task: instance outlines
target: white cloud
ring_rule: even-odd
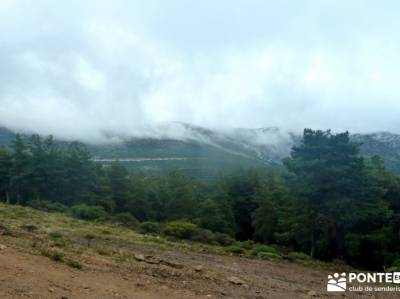
[[[105,131],[120,132],[126,134],[144,134],[143,129],[157,122],[180,121],[214,127],[249,127],[278,126],[292,130],[300,130],[304,127],[332,128],[336,130],[369,131],[389,130],[400,133],[400,86],[397,81],[400,76],[400,40],[399,36],[400,20],[396,14],[400,5],[397,1],[284,1],[185,1],[181,0],[113,1],[79,1],[58,2],[41,0],[33,2],[21,0],[0,0],[0,124],[15,128],[35,130],[71,138],[96,139]]]

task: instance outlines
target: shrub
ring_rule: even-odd
[[[226,250],[227,252],[237,254],[241,254],[245,252],[245,248],[244,250],[243,248],[236,245],[232,245],[226,248]]]
[[[287,254],[287,258],[290,260],[305,260],[303,261],[311,260],[311,257],[308,255],[304,253],[300,252],[291,252]]]
[[[279,253],[276,248],[266,245],[255,245],[251,251],[250,254],[254,256],[258,256],[258,254],[262,252],[265,253],[270,253],[279,254]]]
[[[96,247],[96,252],[101,255],[106,256],[112,255],[112,250],[110,248],[106,247],[98,247],[97,249]]]
[[[85,238],[87,242],[87,246],[90,247],[91,245],[91,243],[95,238],[96,240],[96,236],[93,234],[87,233],[89,234],[87,234],[83,237]]]
[[[231,245],[236,241],[233,238],[226,234],[222,233],[215,233],[214,236],[214,241],[223,246],[227,246]]]
[[[50,239],[54,242],[51,243],[53,244],[52,246],[62,247],[66,247],[68,245],[68,241],[64,239],[62,234],[59,232],[56,231],[54,232],[49,233],[49,234]]]
[[[80,204],[72,207],[71,210],[72,216],[79,219],[88,220],[94,220],[102,218],[104,218],[107,214],[102,206],[89,206],[85,204]]]
[[[393,266],[400,268],[400,259],[399,258],[397,259],[393,262]]]
[[[214,243],[215,236],[213,232],[209,230],[200,228],[196,228],[193,232],[190,238],[192,240],[196,242],[210,244]]]
[[[253,245],[254,247],[255,242],[251,240],[246,240],[248,241],[238,242],[236,243],[242,248],[248,250],[252,249]]]
[[[129,213],[125,212],[126,213],[120,213],[113,216],[113,222],[124,225],[124,226],[133,227],[131,228],[136,227],[139,225],[139,221],[133,216]]]
[[[161,226],[159,223],[153,222],[143,222],[139,225],[139,229],[141,233],[148,234],[159,234],[161,231]]]
[[[14,235],[10,228],[10,227],[7,226],[3,224],[0,224],[0,235],[7,236],[12,236]]]
[[[49,235],[52,240],[58,240],[63,238],[63,236],[60,232],[54,231],[55,232],[50,232]]]
[[[64,255],[60,252],[56,250],[44,249],[41,252],[42,255],[47,257],[52,260],[58,262],[63,262],[64,260]]]
[[[44,200],[32,200],[27,202],[27,205],[35,209],[48,212],[59,212],[61,213],[67,211],[67,206],[57,202],[52,202]]]
[[[67,259],[66,264],[69,266],[76,269],[82,269],[82,266],[80,262],[72,260],[68,260]]]
[[[257,257],[264,259],[278,259],[282,257],[278,254],[273,252],[259,252],[257,255]]]
[[[24,224],[19,227],[26,231],[31,233],[37,231],[38,229],[38,227],[36,225],[32,224]]]
[[[396,259],[393,263],[391,267],[387,269],[387,272],[400,272],[400,259]]]
[[[173,221],[168,223],[167,223],[164,229],[164,233],[165,235],[183,239],[187,239],[191,237],[194,233],[197,227],[196,225],[190,222],[184,221]]]

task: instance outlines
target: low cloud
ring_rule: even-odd
[[[400,86],[397,81],[400,76],[400,41],[398,35],[400,21],[395,13],[400,7],[397,1],[303,1],[298,3],[291,1],[197,1],[84,1],[53,2],[45,1],[0,0],[0,124],[15,129],[31,130],[62,137],[89,140],[100,140],[104,134],[114,133],[131,136],[160,135],[160,123],[178,121],[214,128],[278,126],[286,130],[300,131],[303,127],[326,128],[363,132],[387,130],[400,133]]]

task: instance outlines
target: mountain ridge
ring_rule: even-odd
[[[142,158],[148,162],[140,161],[144,165],[140,165],[139,161],[132,162],[134,167],[145,170],[151,169],[155,170],[167,162],[171,164],[166,170],[170,171],[176,169],[181,170],[186,167],[193,168],[208,164],[221,164],[212,172],[216,173],[218,169],[230,168],[234,165],[249,167],[279,167],[282,163],[282,159],[290,155],[291,147],[301,141],[301,135],[283,130],[277,127],[254,128],[239,128],[215,130],[185,123],[174,122],[159,125],[145,132],[142,137],[107,133],[107,141],[95,143],[85,143],[90,151],[97,160],[137,159]],[[388,132],[363,133],[350,134],[353,141],[361,143],[361,155],[368,157],[378,154],[385,160],[388,168],[396,173],[400,174],[400,135]],[[9,145],[15,134],[12,130],[2,127],[0,131],[0,144]],[[168,158],[182,158],[182,160],[174,160],[174,163],[168,162]],[[149,166],[152,158],[157,162]]]

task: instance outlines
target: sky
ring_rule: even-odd
[[[211,128],[238,128],[279,127],[285,130],[300,131],[306,127],[356,132],[389,131],[400,134],[400,1],[321,0],[282,1],[254,0],[130,0],[122,1],[0,0],[0,125],[19,130],[27,130],[69,138],[97,140],[105,133],[122,133],[138,137],[150,127],[174,121],[178,121]]]

